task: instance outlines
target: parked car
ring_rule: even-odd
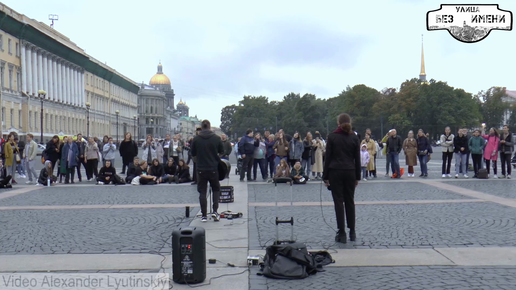
[[[46,150],[46,145],[38,144],[37,145],[37,150],[36,148],[37,156],[41,156],[43,151]]]

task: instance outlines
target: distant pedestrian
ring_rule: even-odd
[[[238,147],[239,153],[242,155],[243,163],[242,169],[240,173],[240,181],[244,181],[247,172],[247,181],[253,181],[252,172],[252,168],[254,163],[254,159],[255,147],[259,147],[259,141],[253,137],[253,131],[250,129],[248,129],[245,136],[242,137]],[[281,148],[289,147],[284,139],[284,143]],[[287,158],[287,152],[284,152],[283,158]],[[276,150],[278,143],[274,145]]]
[[[442,148],[442,178],[446,177],[451,178],[450,172],[451,164],[453,158],[454,152],[454,139],[455,135],[451,134],[451,130],[449,126],[445,128],[445,132],[440,138],[440,144]]]
[[[16,143],[15,142],[16,133],[14,132],[10,132],[8,136],[7,141],[4,146],[5,160],[5,165],[7,169],[7,175],[12,176],[11,183],[12,184],[17,184],[17,183],[14,178],[16,173],[17,160],[16,156],[20,157],[19,156],[19,149]]]
[[[87,179],[88,181],[92,181],[94,175],[96,179],[97,177],[98,179],[98,160],[100,153],[99,149],[97,144],[92,137],[88,137],[88,142],[85,147],[84,160],[86,164],[86,171]]]
[[[405,155],[406,163],[407,167],[408,165],[408,172],[407,176],[410,177],[414,177],[414,166],[417,166],[418,153],[417,149],[417,141],[414,137],[414,133],[411,129],[408,133],[408,137],[404,140],[403,145],[403,150]]]
[[[360,151],[361,157],[361,161],[362,179],[363,181],[367,181],[367,167],[371,159],[368,151],[367,150],[367,146],[366,144],[362,144],[361,147],[361,153]]]
[[[25,147],[24,153],[24,157],[25,157],[24,161],[26,165],[26,169],[28,174],[28,179],[27,184],[29,184],[33,183],[33,180],[37,181],[38,177],[38,176],[35,169],[37,153],[37,144],[33,139],[33,135],[29,133],[28,135],[27,133],[27,143]]]
[[[421,174],[420,177],[427,177],[428,175],[428,167],[427,165],[429,158],[433,152],[432,149],[430,142],[428,138],[422,129],[418,129],[417,146],[417,156],[419,160],[421,170]]]
[[[468,140],[468,147],[470,151],[472,157],[474,174],[473,178],[477,178],[478,177],[479,169],[481,168],[482,156],[485,145],[486,144],[484,140],[480,135],[480,130],[475,130],[472,137]]]
[[[394,128],[390,133],[391,135],[387,140],[387,150],[388,156],[390,159],[391,169],[393,173],[392,179],[393,178],[401,178],[402,175],[399,162],[399,153],[401,152],[402,148],[402,143],[401,139],[398,135],[397,137],[397,132]]]
[[[138,146],[136,142],[132,139],[132,135],[130,132],[126,132],[124,138],[124,139],[120,144],[119,149],[120,155],[122,158],[122,162],[123,164],[121,174],[125,174],[126,172],[126,168],[132,163],[134,159],[138,154]]]
[[[455,167],[455,178],[458,178],[461,168],[463,173],[464,178],[468,178],[467,172],[468,170],[466,163],[467,155],[469,150],[468,145],[468,139],[463,129],[459,129],[458,134],[454,139],[454,146],[455,162],[456,160]]]
[[[485,134],[485,132],[482,132],[482,137],[487,141],[484,152],[484,157],[488,174],[490,174],[490,169],[492,163],[493,166],[493,174],[494,172],[493,178],[496,179],[498,178],[497,173],[497,163],[498,151],[500,140],[500,136],[498,132],[495,128],[491,128],[488,135]]]
[[[511,165],[511,157],[514,150],[514,144],[512,141],[512,135],[507,124],[503,126],[503,131],[502,135],[500,139],[500,156],[502,171],[502,178],[510,179],[512,170]]]
[[[154,141],[153,143],[152,137],[151,135],[147,135],[146,140],[142,145],[142,156],[141,160],[147,162],[147,164],[151,164],[153,159],[157,158],[156,151],[156,145]]]
[[[67,141],[67,142],[63,147],[61,158],[61,167],[66,167],[66,173],[65,184],[74,183],[75,170],[79,162],[79,150],[75,142],[73,142],[73,138],[70,136]]]

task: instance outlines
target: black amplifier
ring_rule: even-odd
[[[234,202],[234,187],[232,186],[221,186],[220,188],[220,192],[219,203],[229,203]]]

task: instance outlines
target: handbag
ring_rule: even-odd
[[[18,153],[16,153],[15,156],[16,163],[19,164],[21,163],[21,159]]]
[[[427,155],[428,151],[424,150],[419,150],[418,153],[418,155],[423,155],[421,156]]]
[[[133,178],[131,182],[131,185],[140,185],[140,179],[141,177],[139,176],[137,176]]]

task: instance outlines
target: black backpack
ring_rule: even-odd
[[[262,264],[261,265],[261,270],[262,272],[257,275],[262,275],[270,278],[283,279],[302,279],[317,273],[321,268],[315,261],[314,257],[308,253],[305,243],[293,243],[288,244],[272,245],[267,247],[265,256]]]

